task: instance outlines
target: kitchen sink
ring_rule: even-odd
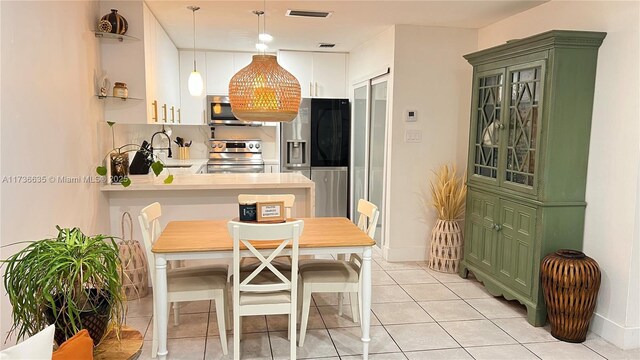
[[[193,165],[164,165],[164,168],[189,168]]]

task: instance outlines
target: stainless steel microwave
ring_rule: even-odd
[[[210,126],[222,125],[231,126],[261,126],[262,122],[247,122],[239,120],[235,117],[231,109],[231,105],[228,96],[222,95],[208,95],[206,98],[207,116],[208,122]]]

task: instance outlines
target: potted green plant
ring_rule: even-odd
[[[56,323],[56,341],[59,345],[85,327],[97,346],[110,323],[116,331],[120,330],[123,320],[125,306],[121,278],[121,266],[118,247],[113,237],[101,235],[87,236],[77,228],[61,228],[57,226],[58,236],[51,238],[29,242],[27,246],[1,263],[5,268],[3,280],[12,308],[13,325],[9,332],[17,335],[18,340],[36,333],[50,324]]]
[[[463,245],[462,232],[458,223],[464,218],[467,188],[465,182],[466,175],[458,177],[455,166],[444,165],[435,173],[436,177],[435,182],[430,181],[431,197],[431,202],[437,212],[437,220],[432,231],[430,247],[429,268],[440,272],[457,273],[462,254]]]
[[[108,156],[111,172],[110,179],[111,183],[118,183],[125,187],[131,186],[131,180],[129,177],[129,160],[128,153],[134,151],[141,151],[152,158],[157,159],[151,165],[151,169],[157,177],[164,170],[164,164],[151,153],[137,144],[126,144],[119,147],[115,147],[115,135],[113,126],[116,122],[107,121],[112,133],[112,148],[103,159],[102,163],[105,163]],[[107,166],[101,165],[96,168],[96,172],[102,176],[107,176]],[[169,184],[173,182],[173,174],[168,174],[164,181],[165,184]]]

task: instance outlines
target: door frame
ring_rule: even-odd
[[[390,115],[391,103],[391,78],[388,71],[387,72],[359,82],[352,84],[350,94],[351,101],[355,100],[354,91],[362,87],[366,87],[365,132],[365,152],[364,195],[366,200],[369,200],[369,178],[370,156],[371,118],[371,100],[372,86],[380,83],[387,82],[387,102],[385,112],[385,133],[383,155],[384,153],[382,181],[382,204],[376,204],[382,214],[379,218],[381,224],[380,237],[381,235],[380,243],[375,246],[382,250],[388,237],[386,224],[388,223],[389,213],[388,208],[389,200],[387,197],[389,193],[388,188],[389,181],[388,172],[390,157],[390,148],[389,143],[391,127]],[[349,178],[349,188],[350,194],[354,194],[354,168],[350,165]],[[357,198],[356,201],[350,201],[349,212],[351,215],[357,207]],[[351,128],[351,144],[354,144],[354,121],[352,121]],[[355,151],[351,151],[350,158],[350,164],[354,164],[354,155]],[[351,109],[353,120],[355,117],[355,105]],[[357,223],[357,218],[351,220]]]

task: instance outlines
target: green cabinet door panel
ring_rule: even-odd
[[[527,307],[528,321],[535,326],[545,325],[546,313],[540,281],[540,262],[548,254],[562,248],[581,250],[584,225],[586,176],[598,49],[607,33],[553,30],[464,56],[474,68],[469,141],[464,257],[459,274],[464,277],[471,271],[486,287],[490,293],[517,300]]]
[[[469,225],[470,241],[466,243],[465,250],[465,257],[468,261],[489,272],[494,272],[496,238],[494,230],[497,206],[497,198],[483,193],[472,192],[467,203],[467,221]]]
[[[534,248],[536,220],[536,209],[503,199],[500,204],[501,222],[501,227],[498,233],[498,248],[502,250],[499,256],[503,260],[500,264],[500,275],[504,277],[503,281],[528,296],[531,292],[533,277],[533,270]]]

